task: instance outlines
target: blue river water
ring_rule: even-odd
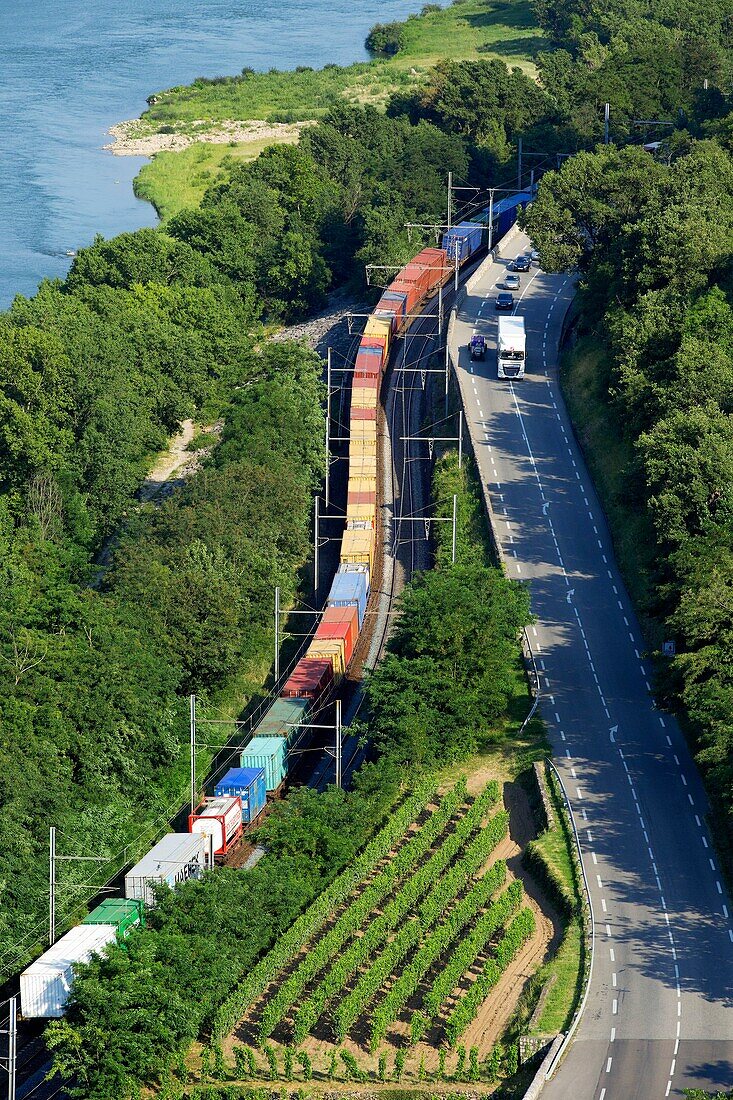
[[[133,197],[132,182],[143,160],[116,156],[103,150],[109,126],[142,113],[148,94],[200,77],[236,73],[246,66],[262,69],[349,62],[364,58],[363,40],[368,29],[376,21],[403,17],[420,6],[417,0],[0,0],[0,309],[8,305],[16,293],[33,294],[41,278],[64,276],[70,262],[66,253],[89,243],[97,232],[107,236],[156,222],[153,208]]]

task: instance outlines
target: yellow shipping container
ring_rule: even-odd
[[[331,640],[321,639],[313,639],[305,655],[309,659],[331,660],[335,677],[340,677],[344,674],[345,668],[344,660],[345,646],[344,639],[335,639]]]
[[[352,388],[352,395],[351,402],[352,408],[375,409],[378,407],[378,391],[376,387],[368,387],[360,386]]]
[[[352,458],[350,462],[350,477],[360,480],[366,478],[376,479],[377,473],[376,460],[376,456],[370,456],[360,455]]]
[[[344,533],[341,552],[341,562],[349,564],[365,564],[369,566],[370,576],[373,570],[373,561],[375,541],[375,531],[371,530],[348,530]]]
[[[389,349],[391,337],[391,319],[373,315],[368,318],[364,331],[364,336],[368,338],[381,339],[385,340],[385,353],[384,358],[385,364],[389,353]]]
[[[377,436],[377,426],[375,421],[352,420],[350,422],[350,435],[352,439],[359,438],[372,439],[376,442]]]
[[[364,521],[371,523],[373,527],[376,522],[376,506],[372,504],[347,504],[347,523]]]
[[[349,455],[351,460],[364,456],[376,458],[377,448],[377,441],[363,438],[356,438],[352,437],[349,446]]]

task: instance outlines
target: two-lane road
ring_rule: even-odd
[[[647,1100],[681,1095],[686,1087],[733,1088],[733,932],[728,903],[705,822],[708,807],[704,790],[677,724],[654,707],[640,629],[616,565],[605,519],[571,428],[558,384],[558,343],[574,285],[567,277],[548,275],[535,268],[523,278],[517,309],[527,326],[527,371],[525,379],[511,382],[497,380],[495,292],[505,273],[504,261],[486,265],[459,309],[451,344],[481,478],[488,485],[496,529],[509,576],[530,583],[536,623],[529,631],[542,679],[542,709],[578,825],[593,905],[596,949],[590,993],[574,1044],[544,1094],[555,1100]],[[490,349],[484,362],[471,363],[466,345],[474,332],[485,333]],[[528,250],[529,240],[519,235],[510,254]]]

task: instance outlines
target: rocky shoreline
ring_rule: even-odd
[[[180,151],[197,142],[221,144],[268,141],[297,141],[302,130],[312,122],[272,123],[261,120],[224,120],[216,124],[202,120],[196,120],[188,124],[188,131],[167,133],[151,131],[141,119],[137,118],[116,124],[108,131],[113,140],[103,146],[115,156],[133,156],[152,157],[162,151]]]

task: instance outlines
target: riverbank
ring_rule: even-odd
[[[203,120],[196,120],[188,133],[152,131],[139,118],[121,122],[110,129],[109,133],[114,140],[104,145],[104,149],[117,156],[152,157],[162,152],[180,152],[197,143],[220,144],[226,145],[246,143],[266,144],[280,142],[297,142],[303,128],[313,123],[306,121],[291,123],[269,123],[258,119],[242,120],[224,120],[215,125]]]
[[[534,56],[547,45],[534,20],[530,0],[464,0],[409,16],[402,24],[402,45],[395,56],[343,66],[330,64],[318,70],[304,65],[291,70],[256,71],[245,68],[240,75],[198,80],[151,95],[149,108],[140,118],[120,123],[109,131],[114,140],[104,147],[117,156],[142,156],[154,158],[143,167],[135,181],[135,195],[150,202],[164,221],[188,207],[198,206],[208,186],[225,180],[235,163],[254,159],[268,144],[297,142],[303,130],[340,104],[369,105],[382,110],[395,92],[412,90],[424,82],[430,69],[445,60],[497,60],[535,76]]]

